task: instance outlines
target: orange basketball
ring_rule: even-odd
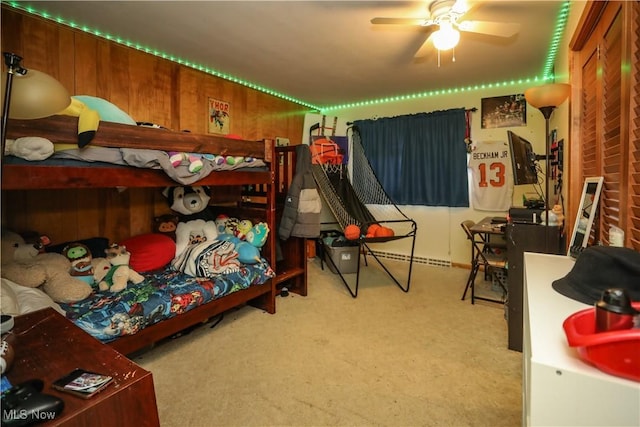
[[[370,225],[369,226],[366,234],[368,235],[375,236],[376,230],[380,228],[380,225],[375,223]]]
[[[394,236],[394,232],[391,228],[385,227],[379,227],[375,232],[375,237],[390,237]]]
[[[351,240],[356,240],[360,238],[360,227],[354,224],[350,224],[345,227],[344,231],[344,235],[346,239]]]

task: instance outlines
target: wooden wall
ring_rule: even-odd
[[[74,95],[89,95],[104,98],[128,113],[134,120],[151,122],[176,130],[188,130],[198,133],[207,133],[207,101],[209,97],[228,101],[231,106],[230,132],[250,140],[280,137],[287,137],[294,144],[302,140],[304,117],[308,108],[263,93],[97,37],[47,20],[22,13],[2,5],[2,50],[21,55],[23,67],[40,70],[56,78]],[[2,225],[17,231],[32,230],[47,234],[56,242],[99,236],[103,236],[116,240],[151,231],[154,216],[170,211],[159,189],[88,189],[79,191],[3,191],[2,204]],[[226,198],[237,190],[224,187],[214,189],[214,198]]]

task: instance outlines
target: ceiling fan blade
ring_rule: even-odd
[[[463,21],[458,23],[457,27],[461,31],[476,33],[508,38],[513,36],[519,32],[520,28],[520,24],[516,23],[506,23],[486,21]]]
[[[422,26],[429,25],[430,21],[428,19],[412,18],[391,18],[378,17],[371,19],[371,24],[380,24],[403,25],[407,25]]]
[[[417,50],[414,56],[415,59],[419,59],[424,58],[431,55],[434,49],[434,45],[430,42],[430,38],[427,38],[420,48]]]
[[[433,43],[429,40],[431,40],[431,35],[438,27],[434,25],[427,29],[425,38],[423,43],[414,55],[414,58],[418,59],[430,56],[434,48]]]

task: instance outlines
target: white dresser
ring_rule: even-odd
[[[565,256],[531,253],[524,253],[523,369],[523,426],[640,426],[640,383],[607,374],[581,360],[575,349],[568,346],[562,324],[570,315],[589,306],[559,294],[552,287],[553,281],[566,275],[573,268],[574,260]]]

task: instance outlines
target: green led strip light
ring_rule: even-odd
[[[317,110],[321,109],[314,105],[273,90],[256,84],[189,61],[157,50],[146,47],[141,45],[101,31],[93,29],[59,17],[54,17],[44,11],[40,11],[16,1],[3,2],[11,7],[58,23],[128,47],[186,66],[220,78],[224,79],[284,100]]]
[[[554,34],[541,77],[535,77],[523,79],[475,85],[450,89],[433,90],[425,92],[394,96],[332,106],[320,107],[253,83],[183,59],[126,40],[119,37],[83,26],[59,17],[53,17],[46,12],[38,11],[27,5],[23,5],[18,2],[12,1],[3,1],[2,2],[14,8],[58,23],[114,42],[206,73],[244,86],[324,113],[333,110],[383,104],[388,103],[475,91],[493,88],[520,85],[526,83],[542,83],[555,78],[554,71],[554,64],[559,44],[565,29],[570,7],[570,0],[565,0],[557,17]]]
[[[548,52],[543,74],[545,80],[553,79],[555,78],[554,71],[554,64],[558,48],[566,27],[568,17],[571,3],[570,1],[565,1],[562,6],[558,16],[556,20],[556,24],[550,48]]]
[[[556,20],[556,25],[542,75],[542,77],[537,77],[493,83],[475,85],[450,89],[435,90],[426,92],[410,94],[357,102],[324,107],[320,110],[324,114],[331,110],[336,110],[340,109],[374,105],[402,101],[453,94],[500,87],[505,87],[527,83],[533,83],[544,84],[544,82],[555,78],[553,65],[555,60],[559,44],[562,38],[566,25],[570,7],[570,1],[566,0],[563,4]]]

